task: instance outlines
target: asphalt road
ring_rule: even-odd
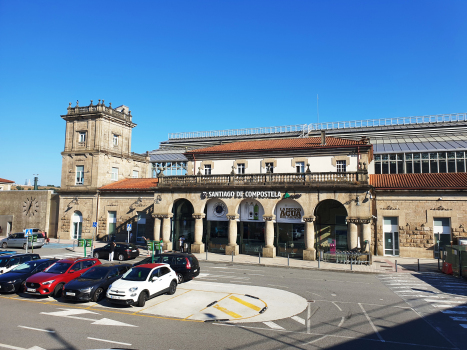
[[[150,300],[144,308],[111,306],[106,300],[99,303],[69,303],[51,298],[44,299],[23,295],[1,295],[0,300],[1,319],[0,349],[106,349],[111,348],[134,349],[330,349],[466,349],[467,319],[467,285],[464,281],[438,274],[401,274],[381,275],[326,272],[298,269],[222,264],[201,261],[201,275],[193,281],[180,284],[174,296],[161,296]],[[61,257],[74,254],[56,245],[37,250],[40,255]]]

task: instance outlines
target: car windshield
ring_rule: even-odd
[[[99,280],[104,279],[107,274],[108,270],[107,268],[94,267],[94,268],[89,269],[89,270],[82,274],[80,278],[87,279]]]
[[[9,258],[0,258],[0,267],[5,267],[7,264],[9,260]]]
[[[136,281],[145,281],[150,273],[151,269],[147,268],[144,268],[136,267],[131,269],[124,274],[122,278],[123,280]]]
[[[24,273],[32,271],[36,266],[38,264],[34,262],[27,262],[22,264],[21,264],[12,269],[11,272],[20,273]]]
[[[46,270],[43,272],[58,274],[62,274],[66,272],[71,265],[70,263],[62,263],[58,262],[52,265]]]

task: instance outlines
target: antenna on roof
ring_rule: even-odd
[[[319,96],[317,93],[317,122],[319,125]]]

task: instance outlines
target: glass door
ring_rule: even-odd
[[[451,239],[451,235],[450,218],[434,218],[433,228],[434,236],[434,248],[435,258],[439,258],[439,251],[444,249],[445,246],[450,244]]]
[[[383,220],[384,244],[384,255],[397,256],[399,255],[399,238],[397,217],[385,217]]]

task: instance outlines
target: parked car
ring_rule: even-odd
[[[65,284],[74,279],[77,278],[93,266],[102,264],[98,259],[88,258],[66,258],[68,259],[63,259],[56,262],[44,271],[31,276],[26,281],[26,287],[25,292],[29,294],[45,296],[53,295],[55,297],[61,296],[62,289]]]
[[[11,270],[9,272],[5,273],[0,276],[0,293],[8,293],[19,292],[24,291],[25,283],[26,279],[31,276],[42,271],[47,268],[52,264],[59,260],[57,259],[38,259],[25,262],[16,266]]]
[[[28,261],[40,259],[40,258],[39,254],[31,254],[27,253],[29,254],[20,254],[4,255],[0,256],[0,274],[3,274],[11,270],[16,266],[23,263]]]
[[[119,279],[109,286],[106,296],[111,303],[127,305],[136,305],[140,307],[144,306],[146,301],[158,295],[166,293],[171,295],[176,292],[177,284],[177,274],[172,270],[168,264],[144,264],[133,268],[128,271]]]
[[[27,239],[23,232],[10,234],[6,239],[5,237],[0,243],[3,248],[12,247],[16,247],[26,249]],[[41,248],[45,243],[45,239],[42,233],[33,233],[37,240],[37,241],[33,242],[29,241],[28,247],[31,248],[33,244],[34,248]]]
[[[139,250],[135,244],[131,243],[120,242],[116,242],[114,253],[114,259],[121,261],[135,258],[139,256]],[[102,247],[94,249],[94,258],[99,259],[108,259],[110,252],[110,243]]]
[[[169,264],[172,269],[176,272],[177,276],[178,283],[184,282],[194,278],[198,276],[200,272],[200,267],[199,263],[197,259],[193,254],[173,252],[174,253],[167,253],[159,254],[154,256],[154,263],[162,263]],[[152,263],[152,257],[148,257],[136,263],[132,266],[139,266],[137,265]]]
[[[118,279],[132,267],[131,264],[109,263],[107,264],[97,265],[88,270],[79,277],[67,283],[63,288],[62,297],[69,300],[78,301],[89,301],[91,300],[95,302],[102,300],[105,296],[108,286]]]

